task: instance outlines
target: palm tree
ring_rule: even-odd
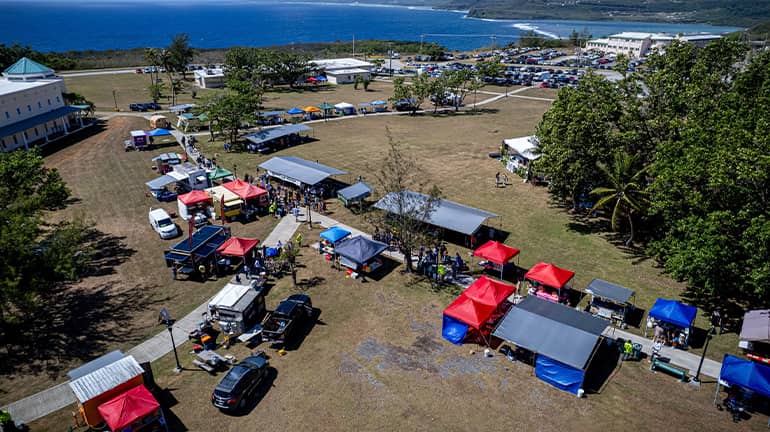
[[[173,65],[172,56],[170,51],[164,48],[158,51],[158,61],[160,65],[164,68],[167,74],[169,81],[169,85],[172,94],[172,98],[171,105],[176,105],[176,90],[173,81],[173,77],[172,73]]]
[[[154,74],[156,74],[158,70],[159,58],[159,51],[155,48],[146,48],[144,54],[144,60],[152,67],[151,71],[149,75],[151,81],[151,85],[155,84]]]
[[[627,246],[632,244],[635,235],[633,219],[635,212],[642,212],[649,203],[648,192],[643,190],[645,186],[642,182],[648,167],[636,170],[637,155],[632,156],[622,151],[615,153],[613,166],[608,166],[600,162],[596,165],[604,174],[609,186],[596,188],[588,193],[599,198],[593,207],[592,212],[598,208],[612,204],[611,227],[613,231],[618,231],[618,222],[620,217],[626,215],[629,224],[630,236],[626,242]]]

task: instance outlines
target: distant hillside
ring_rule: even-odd
[[[750,36],[752,40],[766,40],[770,39],[770,21],[766,21],[750,28]]]
[[[770,0],[589,0],[451,0],[447,8],[469,10],[471,16],[481,18],[534,19],[603,20],[657,21],[661,22],[704,23],[749,27],[770,19]]]

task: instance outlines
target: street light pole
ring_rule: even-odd
[[[166,325],[169,332],[170,337],[174,354],[176,365],[174,371],[178,373],[184,369],[180,364],[178,355],[173,335],[173,324],[174,320],[169,315],[165,308],[162,308],[160,312],[159,320]]]
[[[694,382],[699,384],[700,382],[699,376],[701,372],[702,367],[708,347],[710,341],[712,337],[715,333],[715,327],[711,326],[707,333],[705,342],[704,346],[697,371],[695,376],[693,379]]]

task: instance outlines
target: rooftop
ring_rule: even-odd
[[[22,91],[51,84],[52,83],[60,81],[60,79],[40,79],[32,81],[23,81],[11,80],[3,78],[0,78],[0,95],[4,95]]]
[[[338,58],[336,59],[322,59],[312,60],[312,63],[314,63],[320,68],[326,69],[327,71],[331,70],[344,69],[369,68],[375,66],[371,63],[351,58]]]
[[[196,76],[211,77],[220,77],[224,76],[224,70],[220,69],[205,69],[201,70],[198,70],[194,71],[194,75]]]
[[[653,35],[649,33],[637,32],[622,32],[615,34],[611,35],[610,38],[615,39],[627,39],[642,40],[647,39],[652,37]]]
[[[350,74],[354,74],[367,73],[371,71],[365,69],[359,68],[352,68],[350,69],[338,69],[330,70],[326,71],[327,75],[333,75]]]
[[[5,70],[4,73],[7,76],[20,76],[29,75],[52,76],[56,73],[51,69],[26,57],[23,57]]]

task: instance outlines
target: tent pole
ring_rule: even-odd
[[[713,404],[716,405],[717,403],[718,395],[720,390],[721,384],[720,380],[721,379],[717,378],[717,384],[714,397]]]

